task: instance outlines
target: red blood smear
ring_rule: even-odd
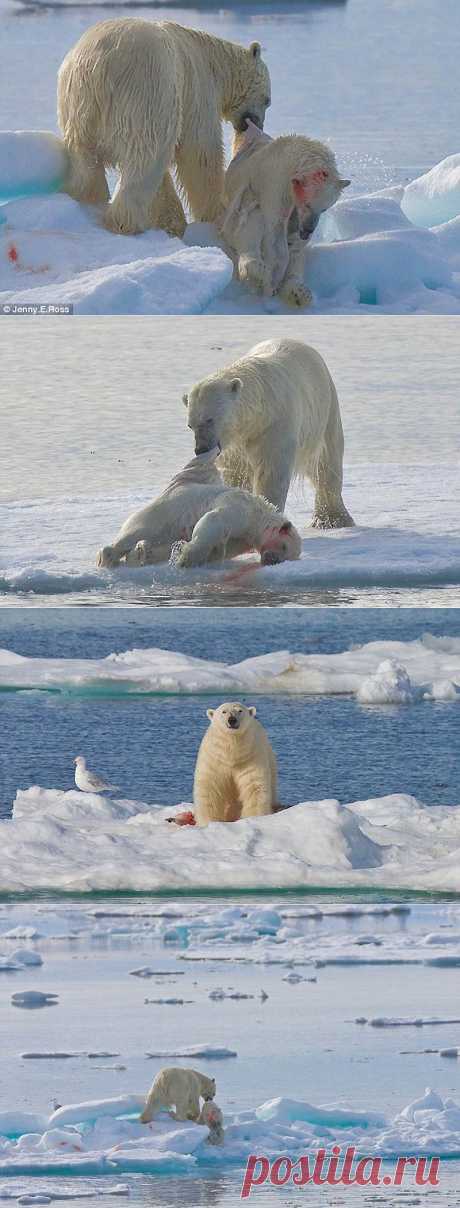
[[[168,820],[179,826],[188,826],[186,825],[195,826],[196,822],[194,815],[192,811],[188,811],[183,813],[179,814]]]
[[[16,263],[18,260],[18,253],[17,249],[13,243],[8,249],[8,258],[12,263]]]

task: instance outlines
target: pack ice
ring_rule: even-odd
[[[389,1119],[370,1108],[357,1108],[337,1103],[320,1106],[283,1097],[273,1099],[243,1113],[226,1115],[224,1144],[215,1148],[208,1145],[208,1128],[192,1123],[179,1123],[163,1112],[151,1126],[142,1126],[137,1118],[144,1100],[139,1095],[129,1094],[110,1099],[83,1102],[62,1107],[50,1117],[10,1112],[0,1114],[0,1170],[2,1175],[115,1175],[131,1173],[170,1174],[198,1170],[202,1167],[243,1164],[251,1153],[262,1153],[273,1160],[281,1153],[297,1154],[315,1152],[323,1145],[329,1150],[332,1145],[354,1146],[358,1154],[390,1158],[405,1154],[458,1156],[460,1152],[460,1107],[457,1102],[428,1088],[420,1097],[404,1106],[394,1118]]]
[[[214,229],[193,222],[182,241],[153,230],[134,237],[120,237],[103,230],[96,208],[82,206],[63,193],[54,192],[62,175],[62,145],[54,136],[39,132],[6,132],[0,136],[0,200],[10,198],[0,209],[0,303],[32,305],[50,302],[50,284],[55,305],[70,304],[81,314],[130,313],[143,314],[172,313],[193,314],[203,310],[248,313],[289,311],[278,299],[263,300],[248,295],[244,288],[232,281],[232,266]],[[454,154],[408,185],[341,201],[323,217],[311,245],[306,270],[317,312],[350,313],[379,310],[388,313],[458,313],[460,309],[460,209],[459,156]]]

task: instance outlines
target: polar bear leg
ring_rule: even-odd
[[[185,232],[187,224],[186,218],[182,204],[177,194],[171,174],[167,172],[150,208],[150,225],[154,228],[163,230],[170,235],[182,238]]]
[[[105,226],[114,233],[131,234],[141,233],[152,225],[151,218],[157,194],[162,186],[172,158],[173,148],[169,148],[160,154],[152,152],[152,159],[141,166],[136,165],[134,169],[128,164],[122,167],[120,178],[111,202],[107,208],[105,216]]]
[[[217,121],[209,139],[207,147],[185,142],[176,149],[176,163],[179,180],[187,196],[194,221],[220,223],[224,213],[224,155],[220,122]]]
[[[312,522],[313,527],[324,529],[346,527],[351,527],[355,524],[344,504],[342,496],[344,439],[339,407],[334,387],[328,422],[319,456],[311,461],[310,476],[315,488],[315,501]]]
[[[310,291],[304,282],[304,275],[307,245],[306,240],[302,240],[296,231],[293,236],[288,237],[288,245],[289,259],[286,274],[279,289],[279,295],[287,304],[300,309],[311,305],[313,299]]]
[[[61,189],[75,200],[89,204],[107,204],[110,195],[104,165],[94,154],[83,148],[68,150],[68,171]]]
[[[226,485],[246,490],[252,493],[253,487],[253,470],[250,464],[239,450],[230,448],[221,454],[219,461],[219,470]]]
[[[225,548],[230,535],[228,524],[222,509],[215,509],[205,514],[199,521],[194,529],[191,542],[185,542],[176,560],[176,566],[185,567],[205,564],[211,561],[222,559],[225,554]]]
[[[272,788],[271,777],[269,769],[265,771],[257,767],[246,767],[242,773],[234,772],[236,786],[240,799],[244,802],[241,812],[241,818],[270,815],[272,811]]]
[[[176,1104],[176,1110],[175,1115],[177,1120],[186,1121],[188,1120],[197,1121],[200,1115],[200,1105],[199,1098],[190,1093],[188,1096]]]
[[[143,1123],[148,1123],[152,1121],[157,1112],[161,1110],[162,1107],[166,1106],[162,1098],[158,1093],[155,1087],[154,1083],[147,1097],[144,1109],[140,1117],[140,1121]]]
[[[254,494],[261,496],[282,512],[284,509],[291,480],[294,473],[296,450],[296,443],[295,438],[283,430],[281,426],[273,425],[264,434],[263,441],[259,446],[253,463],[254,473],[252,490]]]

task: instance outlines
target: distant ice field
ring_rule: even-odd
[[[200,378],[237,358],[259,340],[281,335],[277,318],[210,318],[204,325],[183,317],[172,323],[160,316],[153,325],[146,318],[126,329],[124,320],[100,318],[90,325],[74,325],[72,342],[55,341],[61,319],[36,327],[15,324],[15,341],[5,340],[0,400],[5,418],[1,496],[4,533],[0,566],[0,602],[189,603],[378,603],[456,603],[459,594],[460,552],[458,455],[454,436],[458,421],[457,323],[453,318],[432,320],[428,329],[417,319],[387,319],[384,325],[371,319],[310,319],[308,329],[298,316],[282,324],[283,334],[306,339],[324,355],[338,387],[345,433],[345,500],[356,521],[356,529],[324,533],[309,528],[313,498],[310,485],[292,487],[286,509],[304,536],[301,561],[234,576],[239,564],[182,572],[169,566],[109,572],[95,570],[96,550],[112,538],[127,515],[159,493],[192,453],[193,445],[180,396]]]

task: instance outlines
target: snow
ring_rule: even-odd
[[[62,193],[10,201],[0,210],[0,304],[73,306],[77,314],[195,314],[206,310],[210,313],[293,313],[278,299],[262,299],[251,295],[232,279],[232,264],[222,249],[217,232],[206,224],[191,223],[183,240],[169,238],[164,232],[152,231],[133,237],[116,236],[102,228],[97,208],[81,205]],[[460,155],[452,155],[412,182],[341,201],[322,218],[307,255],[306,279],[314,294],[315,313],[426,313],[460,313],[460,166]],[[59,140],[39,133],[35,135],[10,132],[0,138],[0,180],[11,193],[16,178],[18,193],[24,188],[25,171],[23,150],[35,139],[30,157],[31,187],[38,190],[59,165]],[[8,180],[4,163],[8,146],[16,149]]]
[[[376,886],[407,889],[460,890],[460,810],[458,806],[428,808],[410,796],[398,794],[343,806],[332,800],[301,803],[273,816],[199,828],[174,828],[166,824],[172,809],[132,802],[110,802],[93,795],[34,787],[17,793],[12,820],[0,822],[2,849],[1,891],[12,892],[41,889],[65,891],[209,889],[288,888],[311,886]],[[189,932],[186,926],[165,924],[164,942],[188,944]],[[428,958],[432,964],[458,965],[460,958],[435,947]],[[244,946],[247,941],[247,929],[237,924],[234,939]],[[269,937],[274,931],[256,925],[249,933]],[[359,959],[368,958],[366,947]]]
[[[54,194],[45,198],[26,198],[9,202],[0,211],[4,220],[0,228],[0,305],[45,306],[50,303],[57,307],[72,306],[76,314],[194,314],[202,312],[215,295],[222,290],[231,278],[232,268],[228,259],[220,249],[185,247],[180,240],[171,238],[161,231],[150,231],[141,236],[120,237],[103,229],[93,208],[83,206],[64,194]]]
[[[135,1120],[144,1099],[134,1095],[77,1104],[62,1108],[47,1121],[33,1118],[35,1131],[22,1134],[25,1118],[13,1112],[0,1125],[0,1168],[2,1175],[32,1175],[65,1173],[69,1177],[85,1174],[154,1173],[174,1173],[210,1165],[224,1167],[235,1163],[242,1164],[252,1152],[257,1152],[273,1158],[281,1153],[316,1152],[322,1144],[329,1150],[334,1143],[355,1147],[358,1153],[389,1158],[404,1154],[457,1156],[460,1152],[460,1105],[428,1088],[425,1094],[407,1104],[392,1118],[366,1107],[344,1107],[339,1103],[317,1106],[309,1102],[277,1097],[241,1114],[228,1113],[224,1118],[224,1143],[211,1149],[207,1144],[208,1130],[205,1126],[174,1121],[163,1112],[148,1128]]]
[[[163,694],[223,693],[231,699],[242,693],[264,694],[353,695],[363,704],[411,703],[423,697],[428,702],[440,699],[437,688],[441,682],[450,685],[447,702],[460,699],[460,638],[437,637],[428,633],[412,641],[375,641],[331,654],[320,653],[308,654],[286,650],[270,652],[230,664],[151,647],[121,651],[100,659],[22,657],[9,650],[0,649],[0,689],[35,689],[86,693],[98,688]],[[96,825],[106,820],[105,804],[98,794],[69,793],[66,813]],[[15,807],[15,818],[42,812],[42,799],[38,791],[31,799],[19,793]],[[113,820],[121,820],[149,807],[116,797],[112,803]],[[47,811],[52,807],[53,795],[47,798]],[[61,797],[56,793],[56,805],[61,810]]]

